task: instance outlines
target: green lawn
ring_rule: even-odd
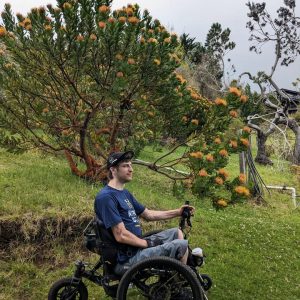
[[[74,262],[78,259],[94,262],[98,257],[84,250],[81,244],[82,238],[81,232],[84,228],[64,225],[72,220],[92,217],[94,196],[102,186],[89,184],[71,175],[67,164],[64,159],[42,156],[38,153],[29,153],[17,156],[0,151],[0,222],[22,222],[21,231],[32,235],[35,226],[45,218],[58,219],[56,233],[65,230],[60,238],[51,237],[52,229],[46,227],[53,225],[52,221],[43,223],[46,239],[42,240],[29,238],[21,245],[11,244],[9,254],[0,247],[0,299],[45,299],[51,283],[63,276],[71,276]],[[229,207],[221,211],[216,211],[212,207],[209,199],[197,199],[190,195],[186,197],[197,207],[190,239],[191,246],[202,246],[207,256],[206,263],[202,270],[213,278],[214,284],[209,294],[209,300],[271,299],[300,299],[300,208],[293,209],[290,194],[272,191],[270,195],[266,192],[264,196],[268,206],[257,206],[250,202]],[[172,195],[172,183],[167,179],[140,166],[135,166],[134,181],[127,186],[139,200],[151,208],[175,208],[181,205],[185,199],[179,200]],[[296,176],[291,172],[287,163],[272,167],[258,167],[260,173],[267,184],[294,186],[300,194],[300,186]],[[102,290],[89,284],[90,299],[103,299]],[[231,175],[238,174],[238,157],[233,155],[229,169]],[[152,149],[148,146],[141,154],[141,159],[147,160],[153,157]],[[165,224],[154,223],[154,227],[177,226],[177,219]],[[150,224],[144,224],[145,228],[149,230]],[[71,238],[66,238],[70,232]]]

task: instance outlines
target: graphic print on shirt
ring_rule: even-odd
[[[124,200],[127,205],[129,209],[128,211],[128,215],[132,220],[135,224],[135,226],[139,226],[139,220],[137,216],[133,206],[129,200],[127,199]]]

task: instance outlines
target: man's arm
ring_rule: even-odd
[[[125,223],[121,222],[116,225],[111,227],[112,229],[113,234],[117,242],[141,248],[147,248],[148,246],[147,241],[136,236],[126,229],[124,224]]]
[[[149,221],[154,221],[165,220],[181,216],[184,208],[188,206],[191,211],[191,214],[193,214],[195,209],[194,207],[187,205],[183,205],[183,206],[177,209],[164,211],[150,210],[146,208],[140,216],[146,220]]]

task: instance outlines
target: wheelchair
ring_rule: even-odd
[[[77,299],[84,300],[88,299],[88,291],[83,281],[84,278],[104,288],[105,294],[113,299],[122,300],[137,300],[141,299],[164,300],[197,300],[208,299],[206,292],[212,285],[212,281],[208,275],[198,273],[197,268],[204,263],[204,256],[195,255],[189,247],[189,252],[188,263],[186,265],[175,259],[167,257],[153,257],[142,260],[130,267],[126,267],[126,263],[120,274],[116,274],[114,270],[116,263],[116,252],[122,250],[123,245],[117,243],[111,231],[106,229],[103,225],[100,220],[95,217],[90,222],[84,230],[85,242],[87,249],[99,255],[99,259],[93,267],[89,267],[89,264],[79,260],[75,264],[75,270],[72,277],[63,278],[55,282],[51,287],[48,294],[48,300],[64,299],[73,300]],[[190,214],[182,215],[179,227],[183,230],[186,239],[188,234],[184,231],[186,222],[191,227]],[[143,238],[162,231],[157,230],[146,233]]]

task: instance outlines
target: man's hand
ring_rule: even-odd
[[[145,239],[147,242],[147,247],[149,248],[158,246],[163,244],[163,241],[158,238],[156,238],[152,240],[149,238],[150,239],[145,238]]]
[[[191,216],[194,215],[195,207],[188,205],[184,205],[180,207],[179,210],[179,216],[182,216],[183,212],[185,208],[188,208],[190,211]]]

